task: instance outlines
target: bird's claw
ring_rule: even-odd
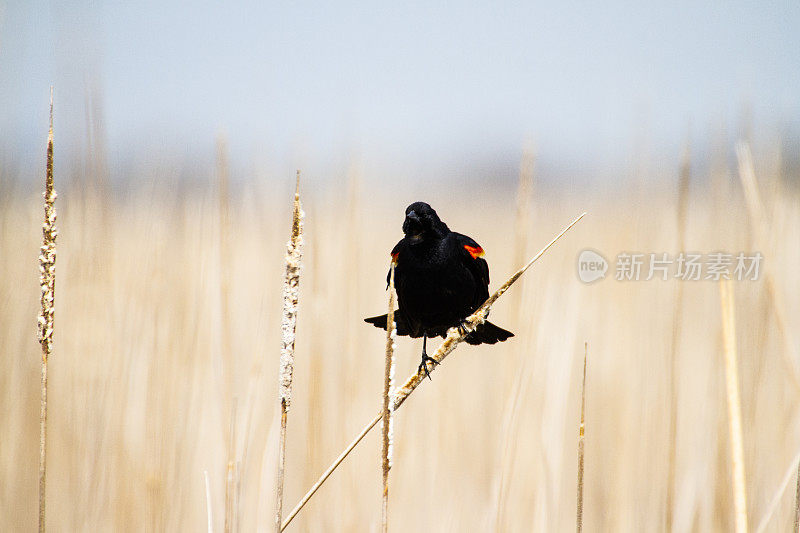
[[[432,381],[428,367],[427,362],[431,362],[435,366],[439,364],[439,361],[425,354],[422,355],[422,360],[418,368],[418,373],[424,372],[425,375]]]

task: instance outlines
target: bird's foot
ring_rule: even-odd
[[[438,361],[424,353],[422,355],[422,360],[418,368],[418,373],[423,372],[428,378],[432,380],[427,363],[430,362],[435,366],[439,364],[439,361]]]

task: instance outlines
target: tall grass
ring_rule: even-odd
[[[748,144],[740,142],[736,148],[739,170],[739,175],[750,220],[751,231],[754,236],[753,241],[757,248],[762,249],[771,256],[776,258],[777,254],[771,245],[769,223],[757,182],[752,155]],[[787,316],[786,306],[783,293],[777,285],[771,268],[766,268],[765,277],[768,293],[780,333],[784,340],[785,346],[783,353],[784,359],[797,387],[800,388],[800,351],[795,333],[796,328],[790,325]]]
[[[724,347],[724,355],[730,444],[731,452],[731,470],[733,474],[733,483],[735,522],[736,533],[745,533],[748,529],[747,506],[741,406],[738,371],[735,308],[733,291],[730,280],[723,278],[720,282],[720,291]]]
[[[508,280],[489,296],[487,300],[469,316],[464,319],[458,328],[454,327],[449,329],[444,340],[430,357],[430,361],[426,359],[416,372],[412,374],[396,392],[391,399],[391,405],[381,410],[375,418],[365,426],[356,438],[323,474],[317,482],[313,485],[288,516],[281,529],[287,526],[346,457],[381,419],[388,421],[384,414],[388,411],[393,412],[400,408],[403,404],[431,372],[463,342],[466,337],[485,321],[493,304],[551,247],[585,216],[585,212],[576,218],[555,237],[529,261],[512,275]],[[388,328],[387,336],[391,337],[391,328]],[[388,464],[384,471],[388,476]],[[388,448],[388,437],[384,440]],[[388,428],[388,423],[384,426]]]
[[[578,471],[577,494],[576,527],[577,533],[581,533],[583,529],[584,482],[585,443],[585,395],[586,369],[588,350],[588,341],[584,345],[583,369],[581,387],[581,400],[578,451]]]
[[[303,212],[300,200],[300,174],[298,170],[293,205],[291,236],[287,245],[286,262],[286,269],[283,298],[283,312],[281,321],[282,341],[280,356],[279,386],[280,434],[276,488],[276,513],[274,527],[278,533],[282,530],[282,511],[285,477],[287,422],[289,409],[291,408],[297,316],[299,301],[299,287],[303,240]]]
[[[665,524],[667,531],[672,531],[674,507],[677,431],[678,410],[679,406],[678,391],[679,368],[678,361],[679,357],[683,315],[684,284],[678,283],[675,288],[675,301],[673,306],[672,323],[672,335],[670,341],[669,367],[667,376],[669,389],[669,419],[668,470],[666,494]],[[676,210],[677,233],[676,238],[677,250],[682,251],[686,250],[686,223],[690,190],[691,166],[691,152],[688,143],[684,150],[680,166],[678,184],[678,198]]]
[[[665,462],[652,459],[667,455],[670,396],[667,379],[677,281],[621,282],[612,277],[584,286],[575,277],[577,250],[593,247],[612,261],[620,251],[676,252],[675,201],[662,189],[640,198],[620,187],[614,199],[539,190],[526,247],[545,241],[582,205],[593,212],[576,233],[545,255],[523,285],[514,285],[525,310],[514,318],[510,299],[494,306],[491,319],[517,335],[501,345],[462,348],[397,414],[389,528],[402,531],[410,515],[417,530],[493,529],[497,480],[505,466],[501,529],[569,530],[575,527],[575,424],[580,412],[580,351],[586,338],[592,347],[593,361],[587,385],[583,524],[585,530],[641,531],[663,528],[668,472]],[[227,415],[220,410],[216,369],[220,271],[218,257],[216,188],[213,182],[181,196],[169,188],[169,172],[151,170],[159,179],[124,198],[111,199],[105,221],[73,193],[59,199],[58,356],[50,359],[47,464],[47,517],[51,530],[208,530],[207,504],[222,529],[229,441]],[[494,289],[514,267],[514,191],[486,193],[479,210],[466,190],[430,187],[425,198],[375,184],[371,176],[363,181],[356,224],[347,224],[347,199],[339,188],[307,187],[308,231],[298,328],[291,423],[286,438],[285,498],[294,505],[320,472],[375,413],[385,365],[385,337],[360,320],[384,309],[387,253],[399,237],[403,208],[414,199],[429,200],[453,229],[474,236],[487,252]],[[237,436],[241,449],[240,531],[271,528],[280,424],[275,408],[278,386],[275,375],[285,261],[281,253],[291,220],[284,196],[248,186],[230,198],[230,324],[237,360],[232,389],[239,395]],[[3,199],[0,214],[0,384],[0,514],[8,530],[27,530],[37,521],[39,348],[30,321],[40,304],[31,252],[41,244],[41,198],[19,190]],[[715,282],[684,282],[677,390],[674,530],[732,530],[735,512],[718,319],[721,303]],[[797,394],[783,358],[784,343],[774,314],[764,312],[765,280],[735,283],[743,448],[748,514],[759,518],[766,514],[798,449]],[[294,530],[350,531],[381,526],[378,432],[363,439],[289,527]],[[763,253],[785,302],[788,325],[800,314],[800,251],[793,243],[800,230],[800,198],[789,186],[782,196],[762,198],[776,255]],[[712,200],[700,194],[691,197],[686,218],[686,248],[705,252],[750,250],[748,220],[736,216],[725,225],[717,224]],[[408,375],[418,365],[419,342],[403,337],[396,340],[396,371]],[[788,490],[779,499],[769,525],[782,530],[792,527],[795,500]],[[746,212],[743,195],[730,198],[729,211]],[[347,250],[352,241],[360,252],[357,266]],[[758,176],[766,175],[756,152],[753,163]],[[505,408],[514,405],[504,431]],[[208,497],[203,475],[209,473]]]
[[[50,94],[50,114],[46,156],[46,170],[44,200],[44,222],[42,228],[43,235],[39,258],[40,284],[41,296],[40,300],[41,308],[38,319],[38,339],[41,346],[41,392],[39,424],[40,428],[39,455],[39,514],[38,525],[40,533],[46,529],[46,477],[47,455],[47,428],[48,360],[52,354],[54,330],[56,239],[57,235],[55,201],[57,196],[54,185],[53,166],[53,89],[51,85]]]
[[[382,399],[382,446],[381,459],[382,481],[382,509],[381,526],[384,533],[388,532],[389,473],[392,465],[393,431],[393,406],[391,402],[394,392],[394,385],[395,363],[394,357],[396,333],[394,320],[395,294],[394,276],[395,272],[395,266],[393,262],[390,269],[388,290],[389,294],[387,315],[384,384]]]

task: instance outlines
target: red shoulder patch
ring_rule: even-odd
[[[484,254],[484,250],[479,246],[475,247],[467,245],[464,245],[464,248],[469,252],[473,259],[477,259],[478,257],[482,257]]]
[[[392,263],[396,265],[398,260],[399,252],[396,252],[391,254],[392,259]]]

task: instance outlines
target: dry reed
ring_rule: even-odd
[[[391,409],[395,411],[400,408],[405,401],[420,384],[429,373],[434,371],[445,358],[480,324],[484,322],[489,311],[494,302],[508,290],[541,256],[586,215],[585,211],[576,218],[545,246],[525,265],[516,272],[498,289],[471,315],[463,320],[460,328],[450,328],[444,340],[431,357],[432,361],[427,361],[419,367],[418,371],[410,376],[394,395],[391,404]],[[344,460],[347,456],[381,419],[383,415],[382,411],[372,419],[352,442],[337,458],[303,497],[287,517],[280,529],[284,530],[332,473]]]
[[[514,264],[522,264],[527,257],[528,232],[531,225],[531,198],[534,186],[535,156],[535,150],[532,143],[528,143],[524,148],[521,160],[518,181],[514,227]],[[510,306],[513,321],[518,320],[522,312],[522,299],[523,291],[521,287],[511,297],[512,301]]]
[[[54,187],[53,168],[53,86],[50,90],[50,104],[49,127],[47,146],[46,179],[44,197],[44,208],[43,239],[39,257],[41,300],[41,309],[38,318],[38,339],[41,346],[41,392],[40,415],[39,492],[39,532],[45,531],[46,477],[47,384],[48,380],[47,370],[48,360],[52,353],[54,326],[54,312],[56,244],[57,235],[55,202],[57,195]]]
[[[213,519],[212,508],[211,495],[209,475],[207,470],[204,470],[204,476],[205,496],[206,500],[207,520],[207,529],[208,533],[213,533]]]
[[[293,209],[293,220],[290,240],[287,245],[285,282],[284,287],[284,303],[282,319],[282,345],[280,361],[279,386],[279,396],[281,419],[277,477],[276,484],[276,502],[275,527],[276,531],[281,532],[283,492],[284,488],[287,414],[290,408],[296,332],[296,325],[299,297],[299,286],[303,239],[302,231],[304,214],[302,210],[299,187],[300,181],[300,171],[296,176],[296,186]]]
[[[794,526],[791,530],[795,533],[800,533],[800,463],[798,463],[797,468],[797,487],[794,493]]]
[[[756,178],[755,170],[749,145],[745,142],[738,142],[736,149],[740,179],[742,186],[751,223],[759,246],[768,246],[767,238],[770,232]],[[777,289],[776,282],[771,270],[766,270],[765,275],[768,292],[779,330],[784,342],[783,354],[786,365],[791,371],[791,376],[796,387],[800,385],[800,371],[798,364],[797,342],[794,336],[794,329],[786,325],[786,305],[783,299],[783,293]],[[798,465],[796,486],[793,529],[796,533],[800,532],[800,465]]]
[[[507,474],[500,531],[526,524],[537,530],[575,530],[576,448],[574,426],[579,416],[580,343],[586,338],[611,348],[593,359],[591,402],[592,441],[586,440],[584,530],[642,531],[664,529],[670,339],[676,286],[672,283],[627,284],[609,279],[587,287],[576,281],[571,249],[588,243],[611,255],[627,246],[676,250],[676,201],[657,190],[647,204],[652,210],[635,231],[620,214],[632,201],[622,186],[618,202],[537,192],[537,221],[529,231],[551,238],[576,202],[592,202],[597,209],[520,279],[490,314],[518,335],[508,344],[466,348],[395,420],[396,445],[390,479],[390,529],[401,529],[409,515],[419,531],[493,529],[495,483],[504,467]],[[218,357],[217,206],[215,189],[157,194],[148,188],[114,200],[104,242],[99,219],[83,216],[84,202],[74,194],[66,195],[59,180],[57,260],[59,333],[48,367],[47,524],[50,529],[207,530],[203,470],[209,470],[215,533],[223,528],[229,413],[221,413],[215,361]],[[379,248],[398,231],[384,213],[399,200],[377,185],[357,213],[369,222],[355,228],[352,237],[361,248],[359,272],[353,271],[341,240],[346,232],[340,190],[334,186],[319,191],[318,238],[310,240],[306,218],[302,279],[303,315],[299,316],[292,426],[287,441],[284,516],[380,407],[385,335],[359,323],[363,309],[387,306],[385,291],[344,292],[350,278],[378,283],[387,255],[364,252]],[[270,347],[279,347],[285,246],[291,218],[291,195],[264,197],[246,186],[231,198],[233,340],[248,346],[237,366],[237,459],[241,459],[241,531],[269,530],[274,516],[273,492],[280,421]],[[36,262],[42,234],[42,188],[31,197],[24,185],[28,171],[2,163],[3,197],[0,201],[0,322],[0,409],[6,430],[0,446],[0,514],[10,530],[35,529],[38,502],[37,485],[40,348],[31,329],[40,305]],[[733,531],[733,501],[721,333],[709,335],[708,317],[720,312],[717,284],[684,284],[678,383],[678,438],[673,531]],[[783,343],[762,281],[735,284],[749,524],[755,530],[798,448],[791,427],[797,405],[782,355]],[[338,468],[286,530],[353,530],[366,523],[380,529],[380,430],[376,427]],[[800,287],[790,277],[800,263],[791,238],[800,231],[800,196],[792,186],[768,199],[764,182],[770,175],[752,152],[777,255],[768,265],[784,294],[790,324]],[[488,192],[486,208],[453,221],[472,234],[481,227],[497,287],[512,270],[515,191],[497,187]],[[693,182],[687,222],[687,247],[700,250],[750,250],[747,216],[714,226],[713,198],[695,194]],[[793,477],[766,529],[792,529],[795,486]],[[415,369],[413,340],[397,338],[397,385]],[[519,373],[523,382],[507,440],[502,428]],[[512,301],[526,283],[521,322],[511,321]],[[340,353],[349,334],[362,349],[353,355]],[[142,166],[166,187],[175,176]],[[742,193],[731,197],[729,209],[746,209]],[[453,203],[469,203],[469,191],[454,192]],[[314,377],[305,370],[310,357],[320,362]],[[640,351],[645,339],[655,339],[654,350]],[[543,245],[531,240],[527,259]],[[798,176],[794,167],[785,166],[788,180]],[[579,359],[564,363],[563,353],[575,353]],[[338,316],[348,298],[350,315]],[[308,190],[303,190],[303,206],[308,214]]]
[[[758,533],[763,533],[766,529],[771,519],[778,507],[781,499],[792,478],[800,464],[800,453],[797,453],[791,462],[778,488],[769,503],[767,510],[757,526],[756,531]]]
[[[219,240],[218,256],[219,268],[220,336],[219,358],[222,381],[222,404],[223,421],[225,413],[229,414],[228,427],[228,444],[227,453],[228,457],[225,480],[225,505],[224,532],[229,533],[236,530],[235,522],[238,511],[236,488],[239,475],[235,456],[236,444],[235,432],[236,418],[236,399],[233,394],[234,370],[230,316],[230,280],[231,276],[230,215],[229,170],[226,138],[221,134],[217,139],[218,214],[219,218],[218,236]]]
[[[583,370],[581,390],[581,405],[578,449],[578,472],[577,495],[576,529],[578,533],[582,533],[583,525],[584,480],[585,417],[585,393],[586,373],[588,346],[588,342],[584,342],[584,347]]]
[[[225,484],[226,489],[225,500],[225,516],[224,529],[225,533],[229,533],[237,530],[238,500],[239,472],[238,464],[235,459],[234,454],[236,439],[236,414],[237,402],[235,396],[232,400],[230,419],[228,450],[229,456],[227,466]]]
[[[394,278],[395,266],[393,262],[390,268],[389,285],[389,299],[387,316],[386,339],[386,349],[382,417],[382,480],[383,484],[382,499],[382,531],[386,533],[388,529],[388,501],[389,485],[388,480],[392,462],[393,432],[393,409],[390,401],[393,393],[395,364],[394,359],[394,349],[396,334],[394,324],[394,309],[395,303]]]
[[[798,533],[800,532],[800,462],[797,468],[797,481],[795,497],[794,517],[793,532]]]
[[[227,143],[224,136],[220,135],[217,139],[217,178],[218,236],[219,294],[220,315],[219,328],[220,344],[219,348],[220,356],[219,366],[223,381],[221,385],[223,400],[223,415],[232,413],[233,391],[233,369],[230,314],[231,256],[230,203],[229,170]],[[233,454],[233,450],[228,450],[229,459]]]
[[[672,330],[668,379],[669,393],[669,425],[668,430],[669,446],[668,450],[666,498],[666,531],[672,531],[673,527],[674,501],[677,437],[678,393],[678,366],[677,362],[681,335],[683,300],[683,283],[678,282],[676,286],[672,320]],[[691,152],[687,141],[682,158],[679,175],[677,215],[677,241],[679,251],[685,250],[686,219],[688,210],[689,191],[691,174]]]
[[[720,288],[724,349],[724,355],[729,425],[729,434],[731,450],[731,465],[733,473],[733,484],[735,519],[735,529],[737,533],[744,533],[748,530],[744,456],[741,407],[739,389],[734,298],[731,281],[723,278],[720,282]]]
[[[497,478],[493,505],[494,527],[498,531],[502,529],[501,521],[508,477],[507,465],[515,450],[515,443],[511,433],[516,421],[518,412],[517,407],[522,392],[526,373],[523,368],[528,359],[522,359],[523,367],[515,372],[514,382],[505,407],[501,432],[502,452]],[[518,177],[514,226],[514,264],[521,264],[527,256],[528,231],[531,226],[531,195],[534,187],[535,153],[533,143],[529,141],[523,149]],[[512,322],[519,321],[523,314],[523,297],[525,287],[523,283],[511,297]]]
[[[768,247],[770,233],[756,179],[755,170],[749,145],[744,142],[739,142],[736,148],[740,179],[743,189],[746,203],[757,246]],[[794,328],[787,324],[786,317],[787,313],[782,291],[778,290],[772,270],[765,268],[765,280],[779,330],[784,341],[783,357],[786,365],[789,369],[796,389],[800,388],[800,355],[797,348],[797,341],[794,337]],[[770,250],[764,249],[764,255],[775,257]]]

